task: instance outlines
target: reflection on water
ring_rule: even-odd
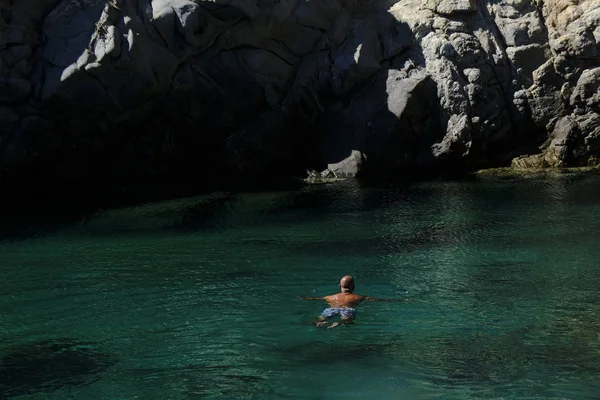
[[[567,176],[521,180],[515,179],[408,184],[344,182],[286,190],[245,193],[217,192],[200,196],[108,209],[58,213],[59,217],[12,215],[0,227],[0,396],[30,399],[98,398],[189,399],[318,399],[336,397],[363,399],[432,398],[562,398],[595,399],[600,391],[600,347],[598,247],[600,177]],[[336,290],[337,279],[348,272],[357,278],[357,292],[377,297],[410,299],[400,303],[369,303],[361,306],[355,326],[330,331],[317,329],[310,324],[325,304],[300,300],[299,295],[323,296]]]

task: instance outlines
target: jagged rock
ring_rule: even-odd
[[[574,117],[581,132],[581,134],[584,138],[584,144],[583,151],[580,152],[579,158],[589,159],[594,158],[599,158],[598,155],[600,151],[600,114],[594,112],[590,112],[582,115],[575,115]]]
[[[521,156],[517,157],[512,160],[511,167],[519,169],[529,169],[544,168],[548,166],[545,161],[544,156],[540,154],[535,155],[529,155]]]
[[[558,121],[555,126],[552,134],[550,143],[544,154],[544,160],[546,165],[560,167],[568,165],[573,159],[579,137],[579,129],[574,119],[569,116],[567,116]]]
[[[6,138],[13,130],[16,126],[19,121],[19,116],[15,113],[13,108],[9,107],[0,107],[0,147]]]
[[[30,116],[22,119],[20,124],[10,138],[5,149],[4,157],[0,162],[0,169],[5,170],[12,166],[17,165],[22,166],[27,165],[39,159],[43,159],[47,158],[58,148],[59,144],[60,138],[53,134],[54,128],[53,123],[41,117]],[[28,151],[23,151],[24,147]]]
[[[394,69],[381,72],[371,79],[362,91],[358,93],[348,107],[323,120],[321,128],[323,138],[322,159],[326,165],[336,164],[348,159],[358,160],[356,150],[365,156],[361,159],[370,170],[388,171],[404,168],[414,163],[427,164],[433,159],[430,147],[440,136],[441,113],[431,90],[435,85],[422,69],[414,67],[407,71]]]
[[[21,45],[27,43],[27,36],[25,28],[21,26],[16,26],[7,26],[4,31],[5,39],[5,43],[8,45]]]
[[[570,97],[570,105],[575,108],[575,111],[580,110],[585,111],[590,110],[596,112],[600,112],[600,67],[592,69],[588,69],[582,72]]]
[[[546,29],[544,25],[535,1],[524,0],[508,1],[488,2],[487,6],[496,23],[505,43],[508,48],[513,47],[525,46],[533,44],[547,44]]]
[[[336,178],[344,178],[355,177],[360,173],[361,167],[364,163],[366,158],[364,154],[356,150],[352,150],[350,155],[343,160],[337,163],[332,164],[328,164],[327,170],[321,173],[321,177],[328,177],[332,175]]]
[[[213,170],[258,174],[276,170],[282,173],[339,164],[346,175],[402,171],[413,168],[473,167],[504,164],[509,157],[538,148],[540,153],[515,163],[548,166],[580,164],[600,155],[599,111],[600,3],[594,0],[423,0],[323,1],[286,0],[257,3],[253,0],[224,0],[217,3],[203,0],[20,0],[0,5],[0,99],[6,141],[0,147],[0,164],[17,177],[21,168],[49,161],[56,150],[62,171],[76,170],[87,154],[146,154],[141,158],[108,156],[106,171],[120,171],[137,162],[153,162],[150,149],[162,148],[166,137],[170,148],[178,147],[170,173]]]
[[[569,57],[584,58],[597,58],[599,55],[598,42],[595,35],[600,22],[597,16],[598,10],[600,6],[597,1],[559,0],[550,0],[543,2],[543,10],[547,28],[549,33],[549,43],[555,54],[561,54]]]
[[[553,60],[550,60],[533,72],[533,77],[534,83],[528,90],[528,101],[534,121],[539,125],[549,130],[554,121],[562,117],[566,114],[565,101],[562,97],[561,90],[564,83],[564,78],[555,70]]]
[[[24,61],[28,61],[32,55],[32,47],[25,45],[18,45],[16,46],[11,46],[1,53],[3,62],[5,63],[8,68],[11,68],[18,63]]]
[[[549,58],[545,47],[538,44],[523,45],[525,46],[511,47],[507,48],[507,54],[512,63],[519,68],[516,69],[517,75],[517,87],[525,88],[530,87],[533,83],[533,72],[546,62]]]
[[[434,144],[432,147],[434,157],[444,159],[453,159],[458,160],[468,154],[472,146],[471,129],[469,119],[465,116],[454,115],[448,120],[447,132],[442,142]]]
[[[21,78],[15,78],[6,76],[4,77],[0,77],[0,102],[9,103],[17,102],[24,100],[28,98],[31,92],[31,85],[29,81],[25,79]]]
[[[434,9],[436,13],[444,15],[450,15],[468,12],[472,12],[477,11],[477,4],[476,0],[437,0],[429,3],[435,3]]]

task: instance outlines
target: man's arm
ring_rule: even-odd
[[[302,299],[307,300],[325,300],[325,298],[319,297],[314,297],[302,296],[298,296]]]

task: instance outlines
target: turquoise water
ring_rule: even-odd
[[[563,177],[399,184],[362,184],[353,181],[255,193],[216,193],[99,211],[81,216],[4,216],[0,247],[0,396],[28,399],[458,399],[495,398],[528,399],[596,399],[600,393],[600,238],[600,176]],[[325,304],[299,299],[300,295],[319,296],[333,293],[341,275],[354,274],[358,293],[376,297],[404,299],[408,302],[362,304],[355,325],[331,330],[318,329],[310,324]]]

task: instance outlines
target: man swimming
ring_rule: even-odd
[[[356,317],[356,311],[355,307],[366,300],[374,301],[378,300],[371,297],[358,295],[353,293],[355,287],[354,280],[352,276],[347,275],[342,278],[339,285],[341,292],[339,293],[320,298],[316,297],[302,297],[307,300],[325,300],[329,305],[314,322],[318,328],[327,325],[330,318],[337,316],[341,316],[341,322],[336,322],[330,325],[327,329],[331,329],[341,325],[351,325]]]

